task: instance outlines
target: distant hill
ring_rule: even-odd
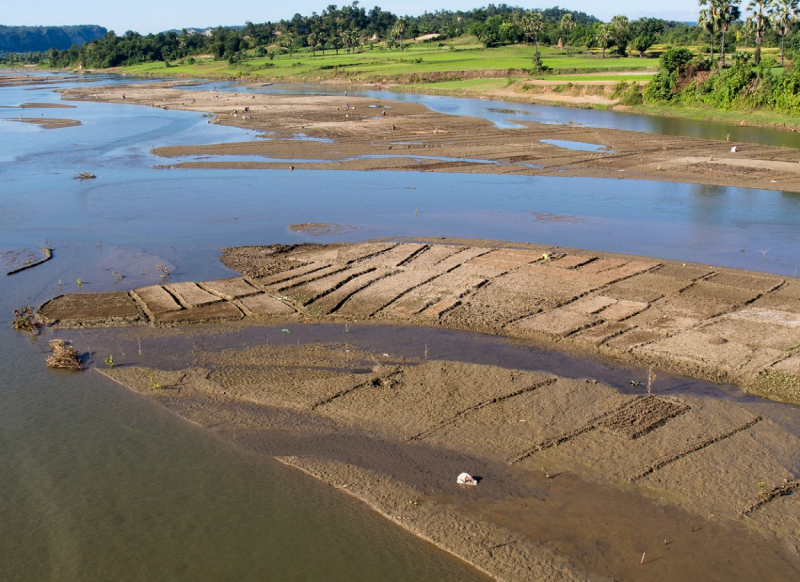
[[[73,45],[82,45],[86,42],[101,38],[107,32],[106,28],[96,25],[50,26],[8,26],[0,25],[0,54],[5,53],[43,52],[53,48],[60,50],[67,50]]]

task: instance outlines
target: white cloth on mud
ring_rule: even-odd
[[[476,480],[471,476],[465,472],[460,474],[457,478],[457,484],[462,485],[477,485]]]

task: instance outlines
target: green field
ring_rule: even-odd
[[[348,54],[342,49],[338,55],[328,50],[324,56],[318,50],[314,56],[309,50],[276,56],[273,61],[266,57],[249,57],[233,64],[208,57],[197,59],[194,65],[175,63],[170,66],[164,63],[148,63],[124,68],[125,74],[180,75],[213,78],[250,77],[294,80],[306,78],[376,81],[385,77],[413,82],[417,76],[419,81],[452,80],[456,73],[464,71],[492,72],[495,76],[505,76],[507,70],[529,70],[534,50],[532,46],[519,45],[487,49],[478,44],[475,39],[462,38],[451,42],[414,44],[403,50],[390,50],[380,45],[362,47],[360,52]],[[656,71],[659,61],[654,58],[601,58],[599,53],[574,51],[569,57],[563,49],[542,47],[541,52],[545,64],[552,69],[553,75],[601,72],[610,73],[605,77],[586,80],[626,80],[612,73],[632,71]]]

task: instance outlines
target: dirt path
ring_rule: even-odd
[[[182,160],[162,167],[393,170],[596,177],[620,179],[639,179],[747,187],[800,192],[800,153],[795,149],[576,126],[527,123],[520,129],[502,131],[486,120],[436,113],[419,104],[350,97],[239,94],[176,89],[177,82],[140,85],[65,90],[64,99],[100,101],[206,112],[215,116],[210,122],[269,132],[268,141],[157,148],[154,153],[166,157],[230,155],[264,156],[264,162],[239,162],[204,160]],[[595,144],[607,148],[601,151],[577,151],[540,142],[544,138]],[[300,135],[318,139],[310,142]]]

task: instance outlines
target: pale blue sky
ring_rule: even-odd
[[[339,6],[350,2],[334,2],[323,0],[295,0],[291,2],[279,2],[259,0],[238,0],[223,2],[216,0],[193,0],[185,3],[168,0],[130,0],[126,1],[90,0],[69,1],[59,0],[38,0],[30,4],[18,0],[5,2],[0,12],[0,25],[42,25],[99,24],[120,34],[130,29],[144,34],[193,26],[199,27],[242,24],[246,21],[259,22],[287,19],[296,13],[307,15],[314,11],[321,13],[330,3]],[[527,8],[546,8],[556,5],[592,14],[605,21],[617,14],[624,14],[632,18],[647,16],[684,21],[695,21],[698,13],[698,0],[678,0],[650,2],[639,0],[563,0],[550,2],[535,0],[508,1],[507,4]],[[400,15],[415,15],[439,9],[468,9],[487,5],[489,1],[461,0],[362,0],[360,5],[368,9],[376,5]]]

